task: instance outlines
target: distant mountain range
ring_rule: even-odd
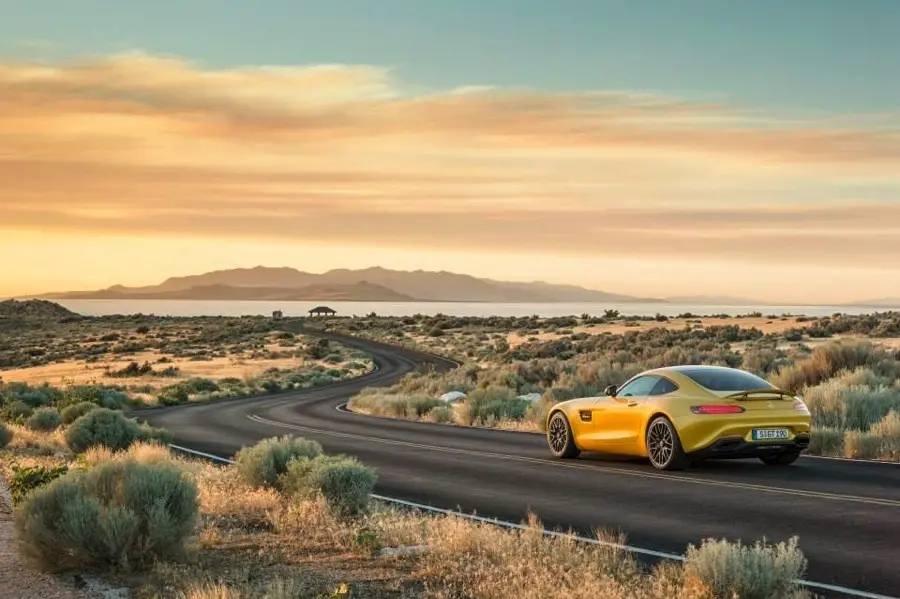
[[[886,297],[884,298],[871,299],[855,303],[854,305],[861,307],[884,308],[896,308],[900,307],[900,297]]]
[[[157,285],[138,287],[115,286],[95,291],[56,292],[33,296],[43,299],[162,299],[197,300],[344,301],[380,301],[401,302],[424,301],[514,303],[611,302],[658,302],[664,300],[611,293],[570,285],[559,285],[542,282],[521,283],[492,280],[443,271],[401,271],[375,267],[358,270],[337,269],[321,274],[308,273],[291,268],[258,266],[253,268],[222,270],[196,275],[170,278]]]
[[[696,305],[756,306],[779,305],[774,302],[720,295],[692,295],[652,298],[613,293],[576,286],[541,282],[512,282],[487,279],[444,271],[404,271],[375,267],[357,270],[337,269],[320,274],[310,273],[287,267],[258,267],[229,269],[182,277],[172,277],[157,285],[138,287],[113,286],[102,290],[56,292],[27,297],[42,299],[124,299],[315,301],[534,303],[617,303],[650,302]],[[885,308],[900,307],[900,298],[880,298],[845,305],[862,307]]]

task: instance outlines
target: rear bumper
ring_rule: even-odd
[[[730,459],[751,458],[782,453],[788,451],[802,451],[808,448],[810,439],[808,434],[798,434],[793,439],[784,441],[749,442],[741,437],[726,437],[718,440],[710,446],[687,454],[692,458]]]

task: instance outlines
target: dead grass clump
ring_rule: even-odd
[[[185,591],[179,594],[179,599],[244,599],[244,594],[240,591],[223,584],[207,583],[202,583],[196,585]]]
[[[880,438],[881,445],[880,452],[882,458],[892,460],[900,460],[900,411],[893,410],[880,421],[874,424],[870,428],[870,433]]]
[[[798,587],[794,581],[801,578],[806,571],[807,561],[799,549],[797,537],[793,537],[786,543],[766,545],[764,539],[749,547],[737,542],[707,539],[698,548],[692,545],[688,547],[684,569],[686,579],[707,587],[712,593],[712,597],[751,599],[782,599],[808,597],[807,593]]]
[[[571,537],[546,537],[538,520],[532,517],[525,531],[506,531],[487,525],[470,523],[457,518],[435,518],[429,526],[428,543],[431,550],[423,559],[430,580],[426,584],[429,597],[444,598],[464,596],[473,598],[518,597],[523,599],[597,597],[651,597],[650,577],[642,571],[631,555],[617,549],[580,542]]]
[[[12,438],[9,447],[20,452],[33,452],[44,456],[63,455],[72,455],[66,445],[63,429],[58,429],[52,432],[35,431],[21,425],[7,424],[6,426],[12,433]]]
[[[233,467],[223,468],[205,464],[192,475],[198,487],[201,511],[208,524],[218,529],[261,530],[268,530],[274,527],[279,515],[285,508],[283,499],[276,490],[269,488],[253,487],[247,484],[240,473]]]
[[[877,459],[880,455],[881,440],[878,436],[865,432],[857,430],[845,431],[844,438],[844,457],[855,459]]]

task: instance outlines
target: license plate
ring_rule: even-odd
[[[753,429],[752,433],[752,437],[754,441],[767,440],[783,440],[789,438],[789,430],[785,428],[769,428],[765,429]]]

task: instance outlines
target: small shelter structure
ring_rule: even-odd
[[[329,315],[335,315],[336,311],[326,306],[319,306],[310,310],[309,313],[310,316]]]
[[[283,317],[283,313],[281,310],[277,310],[272,312],[272,318],[277,320],[282,318]]]

